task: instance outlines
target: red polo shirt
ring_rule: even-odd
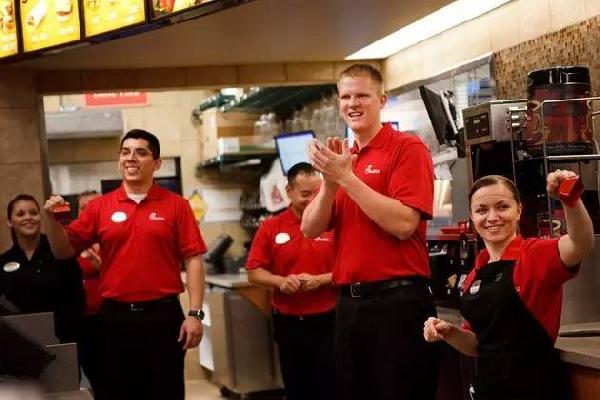
[[[331,272],[333,258],[332,249],[332,235],[328,232],[314,239],[305,238],[300,229],[300,219],[288,208],[279,215],[262,222],[252,242],[246,266],[249,270],[260,268],[267,270],[276,275],[283,276],[294,274],[306,273],[317,275]],[[290,295],[275,290],[273,297],[273,305],[275,309],[283,314],[292,315],[303,315],[327,312],[335,308],[336,296],[336,291],[333,287],[329,286],[306,292],[300,292]]]
[[[560,258],[558,246],[558,239],[543,239],[533,238],[527,239],[517,236],[505,250],[500,260],[515,260],[513,276],[515,289],[527,308],[544,327],[554,342],[557,337],[559,329],[562,303],[562,285],[577,274],[578,268],[569,269],[565,266]],[[466,278],[463,291],[467,292],[473,282],[477,271],[487,265],[490,257],[488,251],[484,249],[479,253],[474,267]],[[462,326],[470,329],[468,323]]]
[[[432,161],[428,150],[419,137],[395,131],[387,123],[368,144],[359,151],[357,144],[350,151],[359,155],[353,166],[353,171],[357,177],[371,188],[385,196],[398,200],[404,204],[417,210],[421,215],[421,221],[412,236],[405,240],[401,240],[386,232],[368,217],[344,190],[339,190],[336,196],[332,217],[332,226],[334,230],[334,252],[336,256],[334,266],[333,279],[336,284],[344,284],[382,280],[398,277],[416,276],[429,277],[430,273],[426,240],[426,220],[432,218],[433,198],[433,170]]]
[[[102,301],[100,290],[100,273],[93,265],[89,258],[79,256],[77,260],[81,269],[82,279],[86,297],[86,304],[84,312],[85,315],[94,315],[98,313],[100,309]]]
[[[73,221],[66,229],[72,245],[78,253],[95,243],[99,243],[102,259],[100,288],[102,297],[127,302],[146,301],[180,293],[183,289],[180,272],[181,260],[207,251],[188,201],[180,196],[154,185],[139,204],[128,198],[123,186],[114,191],[90,201],[88,205],[77,220]]]

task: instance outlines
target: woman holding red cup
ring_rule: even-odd
[[[562,202],[567,224],[567,234],[560,237],[547,239],[531,238],[524,239],[518,235],[518,224],[522,208],[518,191],[513,182],[501,176],[494,175],[481,178],[473,184],[469,195],[471,223],[486,246],[478,256],[473,269],[465,280],[461,302],[461,313],[466,321],[461,327],[431,316],[424,324],[424,337],[428,342],[445,341],[464,354],[477,357],[478,369],[477,396],[478,400],[534,400],[567,399],[568,395],[559,357],[554,348],[559,329],[562,299],[562,284],[576,275],[580,263],[593,247],[593,228],[591,220],[579,196],[581,192],[581,185],[574,185],[577,175],[571,171],[557,170],[547,176],[547,193]],[[570,185],[574,190],[567,190]]]

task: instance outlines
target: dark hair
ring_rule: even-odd
[[[499,175],[487,175],[475,181],[471,187],[468,198],[469,204],[469,208],[470,210],[471,201],[474,194],[481,188],[498,184],[502,185],[510,190],[516,202],[520,204],[521,203],[519,191],[513,181],[503,176]]]
[[[20,194],[10,200],[7,206],[7,219],[10,221],[14,208],[15,204],[19,201],[30,201],[34,203],[40,212],[40,206],[37,200],[32,195],[26,194]],[[17,240],[15,232],[13,228],[11,228],[11,236],[13,243],[17,244]]]
[[[27,194],[20,194],[11,200],[10,200],[7,206],[7,219],[10,220],[16,202],[21,201],[29,201],[34,202],[38,210],[40,210],[40,206],[36,199],[31,195]]]
[[[383,78],[379,70],[373,66],[369,64],[360,63],[356,63],[351,65],[345,69],[341,72],[338,79],[338,84],[342,78],[347,77],[368,77],[380,86],[380,87],[383,92]]]
[[[288,170],[287,174],[288,184],[293,185],[297,176],[301,173],[307,174],[309,175],[314,174],[318,171],[310,164],[306,162],[301,162],[294,165]]]
[[[157,137],[151,133],[144,130],[138,129],[133,129],[126,133],[121,140],[120,147],[122,148],[124,141],[128,139],[139,139],[146,140],[151,151],[154,159],[160,158],[160,143]]]

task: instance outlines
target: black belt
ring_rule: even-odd
[[[332,318],[335,313],[334,310],[321,313],[310,314],[298,315],[283,314],[275,309],[272,310],[273,317],[283,319],[291,320],[306,321],[310,321],[322,319],[326,320],[327,319]]]
[[[147,301],[137,302],[125,302],[119,301],[112,299],[104,299],[102,304],[110,307],[129,310],[129,311],[136,312],[146,311],[161,305],[177,302],[179,302],[178,296],[175,295]]]
[[[357,298],[373,297],[374,296],[385,291],[396,288],[407,287],[426,288],[426,282],[424,278],[420,277],[406,277],[404,278],[398,278],[387,280],[368,282],[359,282],[347,285],[340,286],[340,292],[342,296]]]

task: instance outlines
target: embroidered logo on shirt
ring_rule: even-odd
[[[163,221],[166,219],[163,217],[159,216],[156,212],[152,212],[149,217],[149,220],[158,221]]]
[[[312,240],[317,241],[330,242],[330,238],[322,237],[317,237]]]
[[[291,239],[288,233],[282,232],[283,233],[278,233],[275,237],[275,243],[278,244],[282,244],[286,243],[291,240]]]
[[[365,174],[380,174],[381,170],[379,169],[373,168],[372,164],[369,164],[365,169]]]
[[[118,212],[113,213],[111,217],[111,220],[116,223],[119,223],[123,222],[127,220],[127,216],[124,212],[120,211],[116,211]]]
[[[6,263],[3,267],[4,271],[7,272],[12,272],[16,271],[20,268],[20,264],[18,262],[14,262],[13,261]]]

